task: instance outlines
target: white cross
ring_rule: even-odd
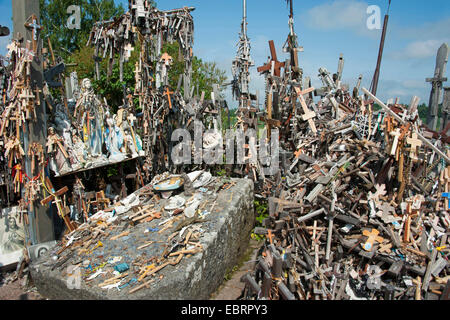
[[[390,135],[393,136],[394,136],[394,140],[392,146],[390,155],[394,156],[396,153],[397,148],[399,140],[401,133],[399,128],[398,128],[394,131],[390,132]]]
[[[125,61],[128,61],[131,56],[131,52],[135,50],[134,49],[129,42],[125,47],[124,50],[125,52],[124,57]]]
[[[131,113],[127,118],[130,122],[130,125],[133,126],[135,120],[136,120],[138,119],[134,116],[135,115]]]

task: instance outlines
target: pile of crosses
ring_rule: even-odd
[[[195,120],[211,122],[213,118],[220,118],[216,107],[220,98],[218,90],[213,93],[211,100],[206,100],[203,92],[201,97],[194,96],[195,87],[191,86],[194,24],[190,12],[195,9],[188,7],[166,11],[160,11],[152,6],[147,1],[138,0],[129,2],[129,12],[122,16],[111,21],[101,22],[94,25],[88,44],[95,47],[95,57],[97,74],[99,78],[99,64],[102,59],[108,58],[108,74],[111,74],[115,55],[119,52],[120,60],[120,77],[123,77],[123,65],[129,58],[136,45],[140,46],[139,59],[135,67],[135,88],[134,92],[129,91],[125,102],[128,107],[133,107],[133,97],[137,97],[140,111],[138,115],[140,126],[143,130],[142,135],[142,142],[146,157],[144,172],[147,178],[153,174],[174,168],[168,157],[172,152],[173,144],[171,140],[172,131],[181,128],[193,131]],[[185,64],[184,73],[179,79],[177,87],[173,92],[169,85],[169,71],[174,61],[172,57],[166,52],[162,52],[164,44],[178,42],[182,58]],[[215,120],[216,126],[220,126],[220,121]]]
[[[386,105],[364,87],[360,96],[361,75],[352,93],[341,81],[344,64],[343,55],[339,60],[338,71],[333,75],[324,68],[318,69],[323,88],[314,89],[299,67],[297,52],[301,51],[295,40],[291,1],[290,33],[284,51],[290,53],[290,59],[284,62],[278,61],[274,41],[269,41],[271,56],[267,64],[257,69],[266,76],[266,91],[265,114],[260,119],[266,122],[265,136],[274,139],[270,132],[277,128],[281,160],[277,175],[270,177],[260,176],[261,185],[259,198],[267,198],[269,215],[254,232],[267,238],[258,255],[254,270],[240,278],[246,284],[242,294],[243,299],[326,300],[347,300],[448,299],[450,293],[449,246],[448,236],[449,224],[450,153],[446,131],[434,132],[423,126],[418,114],[418,98],[414,97],[408,107],[391,101]],[[313,94],[321,99],[315,104]]]
[[[38,199],[41,189],[45,166],[44,147],[37,142],[28,141],[26,148],[23,139],[36,120],[36,114],[35,110],[41,103],[39,94],[43,91],[36,84],[31,82],[32,64],[37,51],[35,41],[26,43],[25,47],[18,40],[13,40],[9,45],[6,60],[1,62],[2,67],[1,89],[2,97],[0,105],[2,116],[0,122],[0,143],[2,152],[2,185],[6,185],[6,196],[2,195],[2,205],[5,206],[18,201],[22,220],[28,225],[27,208],[30,204],[32,211],[34,201]],[[26,174],[24,161],[26,154],[30,160],[30,172]]]
[[[135,91],[125,89],[123,103],[113,115],[106,99],[95,94],[90,78],[80,82],[76,73],[72,73],[63,85],[62,75],[67,66],[59,57],[55,58],[51,42],[45,48],[40,37],[41,28],[35,16],[30,17],[27,27],[33,32],[33,41],[29,41],[24,48],[21,40],[14,40],[8,47],[8,66],[2,69],[2,99],[1,142],[4,153],[2,176],[10,197],[15,197],[11,204],[17,204],[19,198],[23,211],[37,199],[43,204],[54,203],[68,230],[73,231],[78,224],[70,220],[86,221],[95,206],[90,204],[109,198],[116,201],[126,196],[125,181],[129,176],[122,171],[122,163],[131,159],[145,158],[144,162],[137,162],[135,177],[136,189],[148,183],[155,174],[168,170],[182,172],[184,167],[175,168],[169,157],[173,149],[172,132],[180,127],[193,131],[196,119],[220,127],[220,114],[216,107],[221,100],[217,87],[209,101],[204,94],[194,96],[194,87],[191,87],[194,23],[190,13],[194,8],[184,8],[160,12],[145,0],[129,1],[129,12],[110,21],[99,22],[94,25],[87,46],[95,46],[95,76],[100,79],[100,63],[102,59],[108,58],[107,76],[111,75],[116,56],[120,56],[120,77],[123,81],[123,64],[128,61],[135,46],[139,44],[139,59],[135,67]],[[88,193],[79,175],[88,170],[101,168],[113,164],[119,164],[118,180],[122,186],[111,191],[99,186],[103,192]],[[32,141],[26,142],[26,130],[21,130],[21,124],[35,120],[34,108],[41,103],[41,92],[50,113],[45,130],[47,139],[44,146]],[[171,43],[177,40],[185,65],[185,73],[180,77],[176,91],[169,87],[169,71],[174,59],[161,50],[165,43]],[[44,85],[40,88],[30,82],[31,62],[42,52],[44,56]],[[29,178],[24,169],[26,151],[31,161],[31,171],[34,177]],[[49,178],[58,178],[54,188]],[[76,179],[59,180],[73,175]],[[133,105],[137,99],[139,106]]]

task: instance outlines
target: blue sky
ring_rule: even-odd
[[[300,62],[306,75],[311,77],[315,86],[321,85],[317,76],[319,67],[324,67],[332,72],[336,71],[340,52],[344,54],[345,62],[343,82],[354,86],[359,75],[363,74],[363,86],[369,88],[376,62],[381,32],[380,30],[369,31],[365,23],[369,16],[366,12],[368,5],[378,5],[381,9],[382,20],[387,8],[388,0],[294,0],[295,30],[305,51],[300,54]],[[408,103],[413,95],[419,96],[422,102],[428,103],[431,85],[425,82],[425,78],[433,76],[437,49],[445,42],[450,43],[450,0],[421,1],[417,0],[392,0],[389,24],[378,92],[378,96],[383,100],[399,97],[402,103]],[[192,6],[197,9],[192,13],[195,24],[195,40],[194,53],[205,61],[215,61],[231,78],[231,63],[235,56],[242,15],[242,0],[165,0],[157,2],[159,9],[164,10],[188,6]],[[264,91],[264,78],[256,72],[256,67],[264,64],[269,54],[268,41],[274,39],[280,61],[288,57],[281,50],[288,34],[288,10],[285,0],[247,0],[248,12],[248,32],[252,46],[251,54],[256,66],[252,70],[252,80],[251,87],[254,91],[259,90],[261,99]],[[11,26],[11,0],[0,0],[0,24]],[[0,39],[0,55],[5,53],[6,39]],[[232,102],[230,92],[225,92],[229,105],[236,105]],[[115,0],[127,9],[128,1]]]

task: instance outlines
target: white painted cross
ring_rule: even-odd
[[[392,146],[390,155],[394,156],[396,153],[399,140],[399,138],[401,135],[400,129],[398,128],[394,131],[390,132],[390,135],[393,136],[394,136],[394,140]]]
[[[124,47],[124,60],[127,61],[129,60],[131,56],[131,52],[134,51],[134,47],[129,43]]]

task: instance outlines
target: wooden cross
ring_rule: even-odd
[[[411,145],[410,155],[411,159],[416,160],[418,160],[417,155],[417,147],[421,147],[422,145],[422,141],[418,139],[418,136],[416,132],[415,131],[412,135],[412,137],[407,139],[407,143],[410,145]]]
[[[384,240],[384,238],[378,236],[379,232],[378,230],[374,229],[372,229],[369,233],[368,229],[363,231],[363,235],[368,237],[368,238],[365,244],[362,245],[362,246],[364,250],[369,252],[372,251],[373,246],[374,242],[377,242],[382,243]]]
[[[14,136],[10,138],[9,138],[8,142],[5,146],[6,150],[5,155],[7,158],[9,154],[8,166],[11,168],[12,167],[12,163],[14,158],[21,159],[25,154],[25,153],[20,143],[19,139],[16,139],[18,138]]]
[[[269,229],[268,232],[267,237],[269,240],[271,245],[272,243],[273,245],[273,240],[274,236],[272,232],[273,231]]]
[[[33,14],[26,20],[28,21],[32,20],[31,24],[30,22],[27,22],[24,24],[26,28],[33,29],[32,31],[33,41],[33,50],[36,54],[37,50],[37,36],[38,32],[43,28],[37,23],[37,19],[38,20],[35,14]]]
[[[54,144],[59,148],[63,155],[65,159],[69,159],[69,156],[67,152],[61,142],[62,142],[62,139],[56,135],[56,133],[55,132],[52,136],[48,136],[48,140],[46,144],[48,152],[51,152],[52,149]]]
[[[277,60],[277,55],[274,43],[274,41],[270,39],[269,44],[271,54],[271,58],[269,62],[263,66],[256,68],[259,73],[267,72],[271,70],[273,70],[273,74],[278,77],[282,76],[281,75],[281,68],[285,67],[285,63],[284,62],[282,63]]]
[[[25,88],[21,93],[18,98],[22,100],[22,106],[26,111],[26,119],[31,119],[30,114],[30,108],[32,105],[30,101],[32,100],[30,99],[35,99],[35,96],[30,88]],[[36,116],[35,111],[33,108],[33,112],[34,116]],[[37,94],[39,93],[38,91]]]
[[[170,109],[172,109],[172,103],[170,95],[175,93],[173,91],[172,93],[169,89],[169,87],[167,87],[165,92],[164,95],[165,96],[169,97],[168,98],[169,106]]]
[[[304,113],[302,117],[303,120],[308,122],[314,134],[318,133],[317,132],[317,131],[313,118],[316,117],[316,113],[313,111],[309,110],[306,104],[305,98],[303,96],[309,93],[314,91],[315,89],[312,87],[305,90],[301,91],[299,87],[295,87],[295,90],[297,94],[299,100],[302,106]]]
[[[390,254],[391,252],[392,245],[391,243],[387,243],[385,244],[381,244],[378,250],[379,253],[385,253]]]
[[[394,136],[394,141],[393,141],[390,155],[394,156],[395,155],[396,155],[397,148],[399,140],[399,138],[401,135],[400,129],[398,127],[396,130],[389,133],[391,135],[389,136]]]
[[[164,53],[161,58],[160,61],[164,62],[165,65],[170,65],[173,60],[173,59],[168,53]]]
[[[61,189],[57,191],[55,191],[52,184],[51,183],[50,179],[46,176],[45,180],[47,187],[49,187],[52,193],[53,194],[49,196],[42,200],[41,201],[41,205],[44,205],[48,203],[53,201],[53,203],[55,203],[57,207],[58,213],[65,223],[70,232],[74,231],[76,228],[71,222],[66,210],[65,211],[60,198],[60,197],[64,194],[69,191],[68,187],[66,186]]]
[[[105,194],[103,190],[101,191],[96,193],[96,201],[91,202],[91,204],[97,207],[97,210],[103,210],[107,208],[110,204],[110,199],[105,197]]]

